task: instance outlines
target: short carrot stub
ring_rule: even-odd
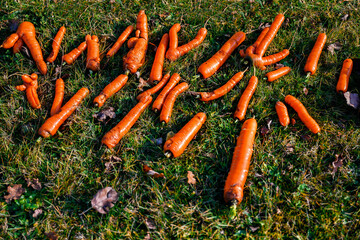
[[[339,92],[345,93],[348,89],[349,81],[353,66],[353,62],[351,59],[348,59],[344,60],[342,68],[340,74],[338,82],[336,87],[336,91]]]
[[[285,127],[289,125],[290,121],[290,120],[287,109],[286,105],[280,101],[278,101],[275,106],[276,111],[279,119],[280,124]]]

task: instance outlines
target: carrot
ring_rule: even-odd
[[[127,43],[128,48],[130,48],[130,49],[134,47],[136,43],[139,38],[137,37],[133,37],[129,39]]]
[[[208,60],[202,64],[200,66],[197,71],[201,74],[203,78],[207,78],[211,76],[224,64],[231,54],[245,39],[245,33],[241,32],[237,32],[223,45],[219,51]]]
[[[196,94],[200,94],[201,98],[199,99],[206,102],[217,99],[225,95],[226,94],[243,78],[244,72],[238,72],[224,85],[217,89],[211,92],[201,92]]]
[[[178,73],[174,73],[167,84],[160,93],[154,102],[152,106],[152,110],[156,111],[154,112],[160,111],[163,105],[163,103],[165,99],[168,94],[175,86],[180,80],[181,78],[179,74]]]
[[[244,119],[245,117],[246,111],[251,98],[255,91],[258,83],[258,79],[256,76],[252,76],[247,86],[240,99],[235,112],[234,117],[240,120],[240,121]]]
[[[53,104],[50,112],[50,116],[52,116],[60,112],[60,111],[62,104],[64,96],[64,81],[62,78],[58,78],[55,85],[55,95]]]
[[[141,38],[145,38],[143,39],[148,40],[148,26],[147,17],[144,10],[140,10],[138,14],[136,28],[138,32],[137,37]]]
[[[93,101],[96,107],[100,107],[103,106],[103,105],[107,99],[120,90],[126,83],[128,79],[128,76],[124,74],[122,74],[117,77],[117,78],[107,85],[97,97]]]
[[[206,114],[202,112],[200,112],[195,115],[182,129],[171,138],[166,141],[164,145],[164,151],[166,156],[169,157],[172,155],[175,158],[181,155],[185,150],[185,149],[200,129],[204,123],[206,119]]]
[[[43,125],[42,125],[38,131],[38,134],[46,138],[54,135],[67,118],[73,113],[80,104],[83,99],[88,95],[89,91],[87,88],[82,88],[62,107],[61,107],[60,111],[56,114],[47,119]]]
[[[264,66],[270,65],[280,61],[285,58],[289,55],[289,51],[288,49],[284,49],[284,50],[278,53],[264,57],[262,59],[263,62],[262,62]]]
[[[168,81],[170,77],[170,72],[168,72],[157,85],[152,88],[147,90],[143,92],[137,96],[137,100],[140,100],[143,96],[147,95],[151,95],[159,91]]]
[[[168,46],[168,43],[169,39],[168,34],[164,34],[161,40],[156,52],[154,62],[151,71],[149,79],[150,82],[156,81],[160,81],[162,77],[163,66],[164,64],[165,53]]]
[[[26,93],[27,99],[32,108],[37,109],[41,108],[41,105],[39,100],[38,95],[36,91],[38,87],[38,83],[37,78],[38,80],[38,75],[34,73],[30,75],[22,75],[21,77],[23,81],[23,85],[20,85],[16,86],[16,89],[20,91],[26,91]]]
[[[283,76],[287,75],[291,70],[291,68],[289,67],[283,67],[281,68],[280,68],[274,71],[270,72],[267,73],[266,76],[267,81],[272,82]]]
[[[297,113],[300,119],[305,125],[311,131],[316,134],[320,132],[320,128],[316,121],[311,117],[304,106],[299,100],[294,97],[290,95],[287,95],[285,98],[285,102],[291,106]]]
[[[106,56],[109,58],[116,54],[120,48],[124,43],[134,29],[135,28],[131,25],[127,27],[119,37],[115,43],[112,47],[107,53]]]
[[[66,29],[63,25],[59,30],[55,37],[53,42],[52,45],[52,51],[47,59],[47,62],[51,63],[54,62],[58,54],[60,49],[60,45],[65,34],[66,30]]]
[[[353,62],[351,59],[348,59],[344,60],[342,68],[340,74],[338,82],[336,88],[337,92],[341,92],[343,93],[347,92],[349,81],[350,76],[352,71],[353,66]]]
[[[20,39],[22,38],[18,39],[16,43],[14,44],[13,48],[13,52],[14,54],[19,53],[23,45],[24,44],[22,39]]]
[[[255,54],[255,50],[257,46],[258,46],[265,36],[269,30],[268,26],[267,28],[264,28],[261,33],[257,39],[254,44],[248,47],[244,53],[244,50],[242,50],[239,52],[241,56],[241,57],[245,58],[247,55],[251,54]]]
[[[81,54],[87,47],[86,41],[84,42],[82,42],[78,47],[74,49],[70,52],[62,57],[63,61],[70,65],[74,63],[74,62]]]
[[[166,54],[166,58],[168,59],[168,52],[170,52],[177,48],[178,46],[178,34],[177,34],[180,30],[181,29],[181,25],[178,23],[176,23],[170,28],[169,33],[169,48]]]
[[[102,143],[106,145],[109,149],[115,147],[122,138],[131,128],[135,123],[140,116],[143,111],[149,106],[153,98],[149,95],[147,95],[140,99],[140,100],[138,104],[133,108],[130,111],[117,125],[108,132],[106,133],[102,139]]]
[[[163,104],[160,115],[160,121],[163,122],[168,123],[170,119],[173,107],[177,97],[178,96],[189,88],[189,85],[185,82],[183,82],[172,89],[167,96]]]
[[[276,111],[279,119],[280,124],[285,127],[290,124],[290,119],[288,113],[287,108],[284,103],[283,103],[280,101],[278,101],[275,106]]]
[[[327,37],[325,33],[321,33],[318,37],[316,42],[312,50],[307,59],[307,61],[305,65],[304,70],[308,75],[312,75],[316,72],[317,66],[322,50],[325,45]]]
[[[4,49],[8,49],[13,47],[15,44],[20,38],[19,34],[18,33],[15,33],[11,34],[9,37],[8,36],[0,47],[3,47]]]
[[[86,68],[92,70],[92,71],[96,71],[100,70],[100,61],[99,42],[98,37],[94,35],[93,36],[87,35],[85,38],[87,46],[87,53]]]

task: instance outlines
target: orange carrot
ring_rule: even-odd
[[[144,10],[140,10],[138,14],[136,28],[138,32],[137,35],[137,37],[142,38],[148,41],[148,26],[147,17]]]
[[[267,73],[266,76],[267,81],[272,82],[283,76],[287,75],[291,70],[291,68],[289,67],[283,67],[281,68],[280,68],[274,71],[270,72]]]
[[[169,50],[170,52],[172,51],[178,47],[178,34],[177,34],[180,30],[181,29],[181,25],[178,23],[176,23],[170,28],[169,33],[169,48],[166,54],[166,58],[168,59],[168,55],[167,57]]]
[[[82,42],[78,47],[74,49],[70,52],[62,57],[63,61],[70,65],[74,63],[74,62],[81,54],[87,47],[86,41],[84,42]]]
[[[305,65],[304,70],[307,74],[313,75],[316,71],[318,62],[323,48],[325,46],[326,40],[327,37],[325,33],[321,33],[318,37],[316,42],[310,54],[307,59],[307,61]]]
[[[136,43],[139,38],[137,37],[133,37],[129,39],[127,43],[128,48],[130,48],[130,49],[134,47]]]
[[[267,28],[264,28],[261,33],[257,39],[254,44],[248,47],[245,52],[242,49],[240,52],[241,57],[245,58],[247,55],[251,54],[255,54],[255,50],[257,46],[258,46],[265,36],[269,30],[268,26]]]
[[[239,119],[240,121],[244,119],[245,117],[246,111],[251,98],[255,91],[257,86],[258,80],[256,76],[252,76],[250,80],[249,81],[248,85],[243,93],[237,106],[237,108],[235,112],[234,117]]]
[[[87,88],[81,88],[60,110],[61,111],[47,119],[43,125],[39,128],[38,134],[46,138],[51,136],[55,134],[59,128],[64,122],[76,109],[80,104],[83,99],[88,95],[89,91]]]
[[[20,39],[22,38],[18,39],[16,43],[14,44],[13,48],[13,52],[14,54],[19,53],[23,45],[24,44],[22,39]]]
[[[65,34],[66,30],[66,29],[63,25],[59,30],[55,37],[53,42],[52,45],[52,51],[47,59],[47,62],[51,63],[54,62],[58,54],[60,49],[60,45]]]
[[[6,49],[12,48],[20,38],[19,34],[18,33],[14,33],[12,34],[8,37],[6,39],[0,47],[2,47]]]
[[[128,76],[124,74],[120,75],[114,80],[106,86],[98,96],[93,101],[96,107],[100,107],[103,106],[103,105],[107,99],[120,90],[126,83],[128,79]]]
[[[133,108],[130,111],[117,125],[108,132],[106,133],[102,139],[102,143],[105,144],[108,148],[112,148],[116,146],[122,138],[131,128],[135,123],[140,116],[143,111],[149,106],[153,98],[149,95],[147,95],[140,99],[140,100],[138,104]]]
[[[164,150],[166,157],[170,157],[171,153],[175,158],[181,155],[185,150],[185,149],[200,129],[204,123],[206,119],[206,114],[202,112],[200,112],[195,115],[182,129],[171,138],[166,141],[164,145]]]
[[[183,82],[172,89],[167,96],[163,104],[160,115],[160,121],[163,122],[168,123],[170,119],[173,107],[177,97],[178,96],[189,88],[189,85],[185,82]]]
[[[151,71],[149,79],[150,82],[156,81],[160,81],[162,77],[163,66],[164,62],[165,54],[168,44],[169,39],[168,34],[164,34],[157,49],[153,65]]]
[[[283,103],[280,101],[278,101],[275,106],[276,111],[279,119],[280,124],[285,127],[290,124],[290,119],[288,113],[287,108],[284,103]]]
[[[60,111],[62,104],[64,96],[64,81],[62,78],[58,78],[55,85],[55,95],[52,107],[50,112],[50,116],[52,116],[60,112]]]
[[[91,70],[95,72],[96,71],[100,70],[100,59],[99,44],[99,40],[97,36],[93,35],[94,36],[87,35],[85,38],[87,46],[87,53],[86,68]]]
[[[115,43],[112,47],[107,53],[106,56],[109,58],[116,54],[120,48],[129,36],[134,29],[135,28],[131,25],[127,27],[119,37]]]
[[[347,92],[349,83],[349,79],[352,71],[353,66],[353,62],[351,59],[348,59],[344,60],[342,68],[340,74],[338,82],[336,88],[337,92],[341,92],[343,93]]]
[[[143,96],[147,95],[151,95],[159,91],[168,81],[170,77],[170,72],[168,72],[157,85],[152,88],[147,90],[143,92],[137,96],[137,100],[140,100]]]
[[[200,66],[197,71],[201,74],[203,78],[207,78],[213,75],[225,62],[229,57],[234,50],[245,40],[245,33],[241,32],[237,32],[224,44],[220,50],[207,61],[200,65]]]
[[[280,61],[285,58],[289,55],[289,51],[288,49],[284,49],[284,50],[278,53],[264,57],[262,59],[264,67],[265,66],[273,64]]]
[[[290,95],[287,95],[285,98],[285,102],[291,106],[297,113],[300,119],[305,125],[311,131],[316,134],[320,132],[320,128],[316,121],[311,117],[304,106],[299,100],[294,97]]]
[[[40,102],[38,98],[38,95],[36,91],[38,87],[38,83],[37,78],[38,80],[38,75],[34,73],[30,75],[22,75],[21,77],[23,81],[23,85],[20,85],[16,86],[16,89],[20,91],[26,91],[26,93],[27,99],[32,108],[37,109],[41,108],[41,106]]]
[[[154,102],[152,108],[155,112],[160,111],[163,105],[163,103],[165,99],[168,94],[175,86],[180,80],[181,78],[179,74],[175,73],[174,73],[167,84],[160,93]]]

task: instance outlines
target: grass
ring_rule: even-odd
[[[70,77],[65,83],[65,97],[67,101],[80,87],[88,87],[91,93],[72,116],[72,120],[53,137],[40,140],[37,131],[49,114],[57,75],[55,70],[60,64],[60,57],[49,68],[49,74],[39,77],[39,94],[42,105],[40,110],[31,109],[22,92],[16,91],[15,86],[21,83],[20,75],[37,71],[34,62],[23,54],[13,55],[10,50],[0,49],[0,189],[4,197],[8,185],[21,184],[27,189],[22,198],[8,204],[0,197],[0,239],[44,239],[46,232],[55,232],[63,239],[143,239],[148,233],[154,239],[244,239],[264,238],[269,239],[358,239],[360,230],[360,147],[359,113],[346,105],[345,99],[334,91],[343,59],[360,57],[359,28],[360,17],[357,13],[360,6],[357,1],[253,1],[249,2],[221,1],[21,1],[0,1],[0,42],[10,33],[7,24],[10,19],[26,20],[34,22],[45,57],[50,53],[52,40],[60,26],[65,25],[67,30],[62,46],[62,53],[68,52],[82,42],[86,34],[97,34],[101,41],[100,47],[103,54],[129,24],[134,24],[139,10],[144,8],[149,19],[150,41],[156,45],[174,23],[180,22],[183,28],[179,33],[180,44],[194,38],[200,27],[206,26],[208,34],[203,44],[174,63],[165,63],[165,69],[181,74],[183,81],[189,82],[191,91],[202,91],[214,89],[224,83],[237,72],[245,69],[239,54],[235,52],[219,72],[206,81],[196,77],[197,67],[215,53],[235,31],[244,31],[248,35],[241,47],[250,45],[258,36],[260,23],[271,23],[278,12],[285,12],[286,20],[266,53],[271,54],[290,47],[290,55],[281,62],[293,69],[289,75],[273,83],[260,81],[247,112],[247,118],[256,117],[259,127],[243,201],[239,206],[237,218],[229,221],[229,207],[223,202],[223,187],[229,168],[236,139],[242,124],[233,122],[232,113],[253,71],[253,68],[232,91],[221,99],[205,104],[187,95],[182,95],[176,103],[170,123],[164,126],[160,124],[158,115],[148,109],[112,152],[102,146],[100,140],[136,103],[138,79],[132,75],[122,91],[107,101],[104,107],[113,106],[118,116],[106,124],[97,121],[91,116],[99,110],[92,106],[92,99],[111,81],[122,72],[122,57],[128,51],[124,46],[99,73],[91,74],[85,70],[85,54],[72,66],[61,67],[61,74],[69,73]],[[208,120],[182,156],[176,159],[168,159],[163,155],[162,147],[153,143],[152,139],[165,138],[169,132],[176,132],[199,111],[207,112]],[[288,93],[301,100],[321,126],[321,135],[312,135],[291,109],[290,113],[297,123],[294,127],[283,128],[278,122],[274,106],[277,100],[283,100]],[[306,81],[303,66],[318,34],[323,31],[328,35],[327,45],[339,41],[343,47],[333,55],[326,50],[322,53],[317,73]],[[97,191],[111,185],[119,194],[119,200],[107,215],[101,215],[94,210],[84,212],[91,206],[90,201]],[[165,174],[166,179],[151,179],[142,172],[142,162]],[[142,78],[148,79],[155,51],[149,46],[146,63],[140,70]],[[43,187],[39,192],[26,185],[26,178],[38,178]],[[123,159],[109,172],[105,172],[105,165],[113,155]],[[357,94],[360,90],[359,75],[353,74],[349,89]],[[344,156],[343,165],[332,175],[335,153]],[[194,186],[187,183],[187,171],[193,171],[198,182]],[[261,127],[266,126],[268,120],[272,120],[270,132],[263,137],[260,133]],[[39,207],[45,212],[38,218],[32,218],[32,211]],[[145,221],[152,221],[157,229],[149,229]],[[267,71],[256,70],[256,75],[261,79]],[[347,21],[341,19],[345,14],[350,14]],[[302,91],[308,88],[308,96]]]

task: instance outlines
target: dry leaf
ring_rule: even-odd
[[[138,70],[135,74],[136,78],[139,79],[140,77],[140,72]]]
[[[263,29],[271,26],[271,24],[267,23],[261,23],[258,29]]]
[[[275,69],[279,69],[283,67],[284,67],[286,66],[280,63],[276,63],[275,65]]]
[[[312,137],[309,135],[301,135],[301,138],[306,141],[311,141]]]
[[[350,14],[345,14],[341,19],[342,21],[346,21],[348,19],[349,15]]]
[[[346,100],[347,104],[348,105],[356,109],[360,108],[360,102],[359,95],[355,93],[346,92],[345,94],[344,92],[344,96]]]
[[[140,77],[139,81],[139,85],[136,87],[140,90],[143,91],[143,87],[148,86],[150,85],[144,80],[144,79]]]
[[[258,227],[254,227],[250,226],[250,230],[253,232],[255,232],[260,228]]]
[[[42,209],[36,209],[32,215],[33,218],[36,218],[43,213]]]
[[[267,120],[267,127],[270,131],[271,127],[272,120]]]
[[[40,190],[42,189],[42,185],[41,184],[37,178],[31,180],[29,179],[25,179],[27,182],[27,187],[31,186],[32,188],[36,190]]]
[[[304,94],[307,95],[308,95],[308,90],[305,86],[303,89]]]
[[[339,42],[334,42],[336,43],[333,43],[329,45],[328,45],[327,49],[333,56],[334,54],[336,49],[337,50],[341,50],[342,46]]]
[[[117,163],[122,162],[122,159],[118,157],[114,156],[113,155],[110,159],[110,161],[105,163],[104,166],[105,164],[105,173],[107,173],[112,172],[110,171],[114,168],[114,164]]]
[[[190,184],[194,184],[195,186],[196,182],[195,175],[190,171],[187,172],[188,183]]]
[[[269,133],[269,129],[265,126],[263,126],[260,131],[261,135],[264,136]]]
[[[145,223],[148,228],[148,229],[153,230],[157,229],[156,228],[155,222],[151,219],[150,218],[146,218]]]
[[[114,205],[118,200],[118,194],[114,189],[110,187],[106,187],[106,188],[99,190],[91,201],[91,203],[92,207],[102,214],[106,214]]]
[[[102,122],[106,120],[115,118],[116,116],[116,112],[115,114],[114,109],[113,107],[109,107],[109,108],[104,109],[101,111],[95,114],[93,114],[93,117],[97,119],[97,120]]]
[[[144,238],[144,240],[151,240],[152,239],[149,232],[147,232],[147,234]]]
[[[289,142],[287,145],[286,143],[286,147],[285,150],[287,154],[292,153],[294,150],[294,146],[292,146]]]
[[[60,237],[54,232],[49,232],[44,234],[48,237],[48,239],[52,240],[56,240]]]
[[[14,187],[8,186],[7,190],[9,194],[9,195],[4,196],[6,202],[9,203],[14,199],[19,199],[21,196],[25,191],[21,184],[17,184],[13,186]]]
[[[143,166],[143,171],[149,176],[156,178],[164,178],[164,174],[163,173],[159,174],[159,173],[155,171],[151,168],[145,164]]]
[[[335,156],[335,161],[332,162],[333,168],[333,170],[331,174],[333,175],[337,172],[338,168],[342,166],[343,164],[343,159],[344,159],[341,155],[337,154]]]

